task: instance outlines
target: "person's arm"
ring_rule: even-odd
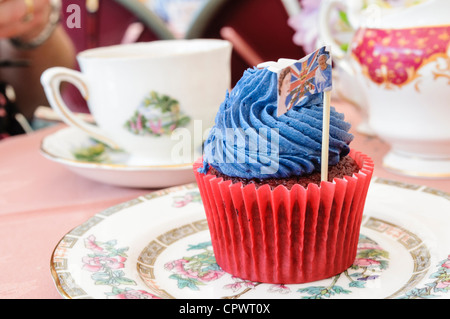
[[[73,68],[75,64],[75,51],[72,41],[61,25],[57,25],[46,39],[36,47],[26,48],[26,43],[31,43],[40,36],[48,24],[51,12],[50,0],[33,0],[33,11],[30,17],[30,9],[26,4],[26,0],[0,0],[0,60],[28,60],[29,66],[25,67],[10,67],[0,68],[0,80],[7,82],[13,86],[16,92],[16,104],[23,115],[30,120],[36,108],[40,105],[47,105],[47,101],[42,87],[40,83],[40,77],[43,71],[54,66],[62,66]],[[15,44],[11,39],[18,39],[24,46]]]

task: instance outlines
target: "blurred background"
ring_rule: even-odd
[[[275,60],[281,57],[298,59],[317,48],[321,42],[319,27],[319,10],[326,0],[139,0],[61,0],[59,26],[66,33],[68,40],[64,40],[66,59],[56,56],[51,56],[47,52],[60,52],[50,48],[46,51],[42,48],[30,49],[16,48],[0,28],[0,76],[2,95],[0,101],[0,131],[3,137],[22,133],[45,126],[52,115],[49,109],[40,107],[48,105],[39,82],[39,76],[46,68],[57,65],[70,66],[79,69],[74,56],[79,52],[90,48],[125,43],[166,39],[221,38],[231,41],[234,48],[232,56],[232,86],[238,81],[244,70],[261,62]],[[345,51],[356,27],[349,17],[344,5],[330,16],[327,16],[330,29],[334,34],[340,48]],[[349,0],[340,2],[356,7],[360,17],[365,13],[371,13],[370,7],[394,9],[411,6],[427,0]],[[89,113],[86,103],[75,88],[66,87],[64,98],[74,112]],[[0,5],[10,2],[20,2],[17,0],[1,0]],[[50,3],[50,0],[44,0],[39,3]],[[25,3],[29,0],[20,0]]]

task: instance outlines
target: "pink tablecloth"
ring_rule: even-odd
[[[131,189],[100,184],[77,175],[61,165],[48,160],[39,153],[40,144],[43,137],[63,127],[58,126],[38,131],[30,135],[11,138],[0,142],[0,299],[12,298],[16,299],[27,298],[42,299],[61,298],[54,285],[50,272],[50,260],[52,252],[59,241],[65,234],[95,214],[109,207],[153,191],[146,189]],[[373,157],[376,164],[375,176],[416,184],[421,184],[450,193],[450,180],[419,179],[392,174],[384,169],[380,164],[383,156],[388,150],[388,146],[379,139],[358,134],[353,130],[355,137],[352,147],[362,151]],[[360,120],[358,111],[350,105],[339,101],[333,101],[333,105],[341,112],[345,112],[347,119],[356,127]]]

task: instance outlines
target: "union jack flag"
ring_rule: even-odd
[[[290,82],[288,88],[279,87],[278,115],[284,114],[286,112],[301,101],[304,97],[330,90],[331,90],[331,60],[329,57],[329,48],[325,46],[301,59],[284,69],[279,73],[279,77],[285,76],[289,77],[290,73]],[[279,79],[279,86],[283,85],[282,79]]]

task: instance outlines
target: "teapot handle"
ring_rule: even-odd
[[[343,7],[341,6],[346,6],[345,2],[340,0],[327,0],[323,2],[320,8],[319,15],[319,32],[321,40],[327,44],[331,45],[333,53],[333,57],[336,58],[336,61],[342,69],[346,72],[350,74],[355,74],[352,68],[345,58],[347,54],[336,41],[331,32],[329,23],[330,21],[331,13],[335,10]]]

